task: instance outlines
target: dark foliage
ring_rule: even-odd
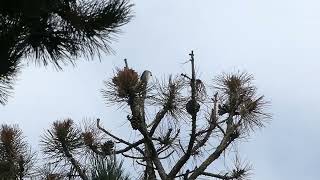
[[[109,45],[115,34],[119,32],[119,27],[129,22],[131,18],[131,9],[132,5],[126,0],[109,0],[107,1],[95,0],[2,0],[0,2],[0,95],[0,103],[4,104],[8,96],[8,90],[12,88],[10,85],[16,74],[19,68],[21,58],[25,57],[39,64],[46,65],[50,63],[54,64],[59,69],[63,64],[70,63],[74,63],[75,58],[82,56],[88,57],[98,55],[102,52],[110,53],[112,51]]]
[[[81,150],[79,150],[82,146],[83,145],[81,135],[81,131],[76,127],[71,119],[67,119],[63,121],[58,121],[54,122],[52,128],[49,130],[47,132],[43,137],[41,141],[41,146],[43,151],[46,155],[52,159],[57,159],[55,160],[60,161],[64,160],[64,158],[69,156],[69,154],[75,154],[79,152]]]
[[[102,158],[98,156],[92,160],[91,164],[93,165],[92,174],[92,179],[95,180],[128,180],[130,179],[128,175],[124,172],[123,167],[123,162],[122,160],[119,164],[114,157],[113,159],[112,156],[108,158]]]
[[[41,140],[42,151],[47,159],[47,163],[41,168],[39,168],[38,173],[35,177],[40,177],[43,179],[75,178],[80,178],[85,180],[92,179],[104,179],[117,180],[128,179],[128,176],[123,173],[122,163],[118,164],[115,159],[116,157],[114,151],[115,145],[113,141],[104,139],[100,134],[93,126],[86,124],[83,132],[71,119],[66,119],[66,120],[54,122],[51,128],[47,130],[47,131]]]
[[[22,135],[22,131],[16,126],[2,125],[0,129],[0,179],[21,179],[30,174],[31,173],[31,169],[34,163],[34,154],[30,152],[30,148],[24,139]]]

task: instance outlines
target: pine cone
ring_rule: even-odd
[[[200,104],[197,102],[195,102],[195,106],[193,109],[192,104],[192,100],[188,101],[188,103],[186,104],[186,108],[187,112],[191,115],[195,113],[199,112],[200,108]]]
[[[103,152],[107,155],[110,155],[112,152],[114,147],[114,143],[110,140],[106,142],[102,145],[102,147],[101,148]]]

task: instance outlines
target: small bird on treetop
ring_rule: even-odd
[[[141,82],[146,86],[149,80],[152,75],[152,74],[149,70],[145,70],[142,74],[140,78]]]

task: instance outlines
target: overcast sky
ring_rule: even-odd
[[[125,115],[114,107],[107,107],[102,99],[100,91],[103,86],[103,80],[110,78],[116,65],[122,67],[124,58],[128,58],[129,64],[140,72],[146,69],[151,70],[154,76],[162,77],[166,74],[171,73],[176,74],[187,71],[189,66],[183,63],[187,60],[190,50],[194,50],[199,75],[206,80],[210,80],[221,72],[233,72],[237,70],[244,70],[253,74],[260,93],[265,95],[271,103],[269,110],[273,115],[273,121],[264,128],[251,136],[248,142],[240,144],[242,157],[251,162],[254,168],[252,179],[263,180],[314,180],[319,179],[320,156],[319,127],[318,110],[320,99],[320,70],[320,2],[315,0],[270,0],[266,1],[248,0],[204,0],[200,1],[190,0],[164,0],[160,1],[136,0],[134,8],[135,14],[135,19],[123,28],[123,33],[118,37],[118,41],[112,44],[117,54],[103,57],[101,63],[97,60],[91,61],[79,61],[76,67],[69,66],[64,68],[64,72],[57,72],[51,67],[37,67],[30,65],[23,70],[15,86],[14,95],[6,106],[0,107],[1,115],[0,119],[2,123],[17,123],[23,130],[29,141],[36,150],[40,135],[55,120],[69,117],[79,122],[86,117],[91,118],[100,117],[106,127],[117,129],[125,129],[126,123]]]

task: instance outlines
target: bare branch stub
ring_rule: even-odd
[[[125,68],[129,68],[128,65],[127,59],[124,59],[125,64]]]

